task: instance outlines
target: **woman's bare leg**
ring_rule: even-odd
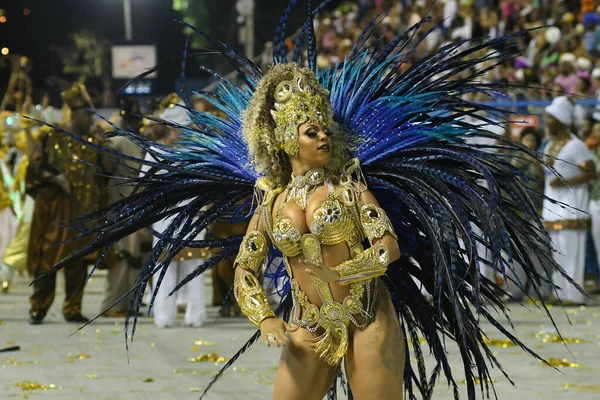
[[[346,372],[353,395],[356,400],[374,399],[383,400],[402,400],[405,357],[404,337],[400,327],[399,321],[387,290],[380,290],[377,302],[375,321],[363,330],[356,330],[353,335],[346,358]]]
[[[282,351],[275,384],[273,396],[273,400],[322,400],[332,384],[336,369],[318,359],[310,345],[310,340],[314,340],[314,336],[305,329],[298,329],[297,331],[288,333],[290,341],[284,347]]]

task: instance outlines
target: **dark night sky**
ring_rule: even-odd
[[[31,74],[36,87],[43,87],[45,77],[61,72],[61,63],[55,50],[58,46],[69,42],[69,35],[85,28],[108,40],[114,45],[125,44],[122,0],[0,0],[0,7],[7,11],[7,23],[0,24],[0,47],[9,47],[12,54],[28,55],[33,61],[34,68]],[[181,33],[181,26],[173,20],[181,18],[172,8],[172,0],[132,0],[133,32],[133,44],[157,44],[158,60],[164,60],[182,55],[185,38]],[[164,92],[172,90],[173,80],[179,75],[179,64],[162,68],[159,75],[159,89]],[[23,8],[28,8],[32,11],[29,16],[23,16]],[[0,84],[5,85],[6,71],[0,78]]]
[[[0,8],[7,11],[8,22],[0,25],[0,47],[9,47],[12,54],[22,54],[30,57],[33,62],[33,69],[31,73],[36,88],[43,89],[48,76],[61,74],[62,64],[56,50],[58,46],[68,44],[70,34],[85,28],[108,40],[114,45],[124,44],[123,0],[0,0]],[[157,44],[159,62],[182,56],[185,39],[179,24],[175,20],[182,19],[180,15],[172,9],[172,0],[131,0],[133,20],[133,44]],[[256,0],[256,37],[258,50],[264,42],[272,38],[281,13],[287,4],[287,0]],[[159,69],[158,92],[164,93],[171,92],[180,72],[180,63],[173,63]],[[215,18],[215,24],[224,19],[235,20],[235,0],[202,0],[189,1],[210,1],[208,9],[216,16],[218,12],[224,18]],[[287,32],[292,32],[294,26],[305,19],[305,1],[301,0],[292,14]],[[5,88],[8,80],[8,68],[0,69],[0,92]],[[221,25],[217,28],[237,31],[238,27],[235,23]],[[188,72],[188,77],[198,73],[191,62]],[[30,16],[24,16],[22,11],[28,7],[31,11]],[[234,33],[226,39],[231,46],[230,38],[238,35]],[[239,50],[239,45],[235,42],[232,47]]]

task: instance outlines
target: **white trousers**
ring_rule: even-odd
[[[584,283],[585,261],[586,238],[587,232],[584,230],[562,230],[560,231],[551,231],[550,234],[551,239],[557,251],[553,255],[554,259],[565,271],[567,275],[583,288]],[[555,294],[562,301],[578,303],[584,303],[586,297],[580,292],[561,275],[556,271],[553,272],[553,283],[560,288]]]
[[[10,244],[14,238],[16,234],[17,230],[17,221],[10,207],[7,207],[0,211],[0,263],[1,263],[6,249]]]
[[[200,260],[194,259],[179,261],[173,260],[167,269],[153,305],[154,321],[157,326],[161,327],[174,326],[177,313],[177,292],[170,296],[168,296],[181,280],[182,280],[200,264]],[[187,300],[184,320],[184,324],[188,326],[199,326],[207,319],[204,279],[203,274],[196,278],[186,284],[187,289],[186,294]],[[153,281],[154,286],[158,278],[158,274],[155,274]]]
[[[523,266],[515,261],[512,266],[512,270],[507,270],[507,279],[505,283],[504,290],[515,299],[520,300],[526,295],[538,297],[538,295],[529,284],[527,275],[524,270]],[[544,280],[551,281],[553,270],[547,265],[543,265],[537,252],[543,251],[549,256],[551,251],[550,244],[546,244],[548,246],[541,249],[537,248],[530,248],[526,249],[526,255],[531,261],[535,270]],[[544,299],[549,293],[549,284],[545,282],[541,282],[539,289],[539,295]],[[540,238],[544,236],[544,233],[539,233]]]
[[[598,264],[600,267],[600,200],[591,200],[589,204],[589,211],[591,218],[592,225],[591,232],[593,239],[597,257],[598,259]]]

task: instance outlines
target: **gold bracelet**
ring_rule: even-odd
[[[253,323],[258,327],[263,320],[272,317],[276,317],[275,313],[271,309],[266,297],[258,280],[252,273],[246,271],[234,282],[234,294],[241,310],[250,320]]]
[[[373,244],[375,240],[382,238],[386,233],[390,233],[397,241],[397,236],[391,223],[387,215],[383,209],[373,204],[366,204],[361,207],[360,217],[362,226],[371,245]]]
[[[250,271],[255,275],[258,275],[265,260],[268,252],[266,237],[260,231],[252,231],[247,234],[242,241],[238,255],[234,263],[234,267],[238,265],[245,270]]]
[[[366,280],[380,276],[386,272],[390,259],[389,249],[385,245],[379,244],[366,250],[354,258],[344,262],[335,268],[338,272],[340,276],[339,283],[342,285],[348,285],[357,282]]]

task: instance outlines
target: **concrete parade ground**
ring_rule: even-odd
[[[19,346],[20,350],[0,353],[0,399],[20,399],[101,400],[124,399],[193,400],[198,398],[205,386],[223,363],[223,358],[231,357],[255,330],[245,318],[217,318],[217,307],[209,307],[209,321],[199,328],[183,327],[183,319],[177,319],[180,326],[164,329],[155,328],[151,318],[141,318],[134,342],[129,351],[129,362],[126,354],[122,319],[102,318],[70,337],[78,326],[65,322],[60,312],[63,295],[62,273],[56,298],[43,326],[30,326],[27,321],[28,299],[30,291],[26,278],[16,278],[9,294],[0,295],[0,348]],[[555,369],[539,362],[504,340],[489,324],[484,324],[494,353],[517,386],[512,386],[498,369],[492,371],[499,399],[565,399],[600,400],[600,299],[596,295],[587,307],[552,308],[552,312],[568,345],[560,343],[551,324],[542,312],[533,306],[526,308],[514,305],[511,316],[518,337],[553,364]],[[205,399],[271,399],[280,349],[266,347],[259,342],[250,349],[212,389]],[[89,282],[85,292],[83,314],[91,318],[98,313],[105,277],[101,272]],[[436,385],[434,400],[452,399],[453,395],[442,376]],[[457,380],[463,379],[462,364],[455,347],[450,346],[450,356]],[[206,276],[207,296],[211,294],[210,279]],[[466,386],[463,380],[459,386],[466,399]]]

